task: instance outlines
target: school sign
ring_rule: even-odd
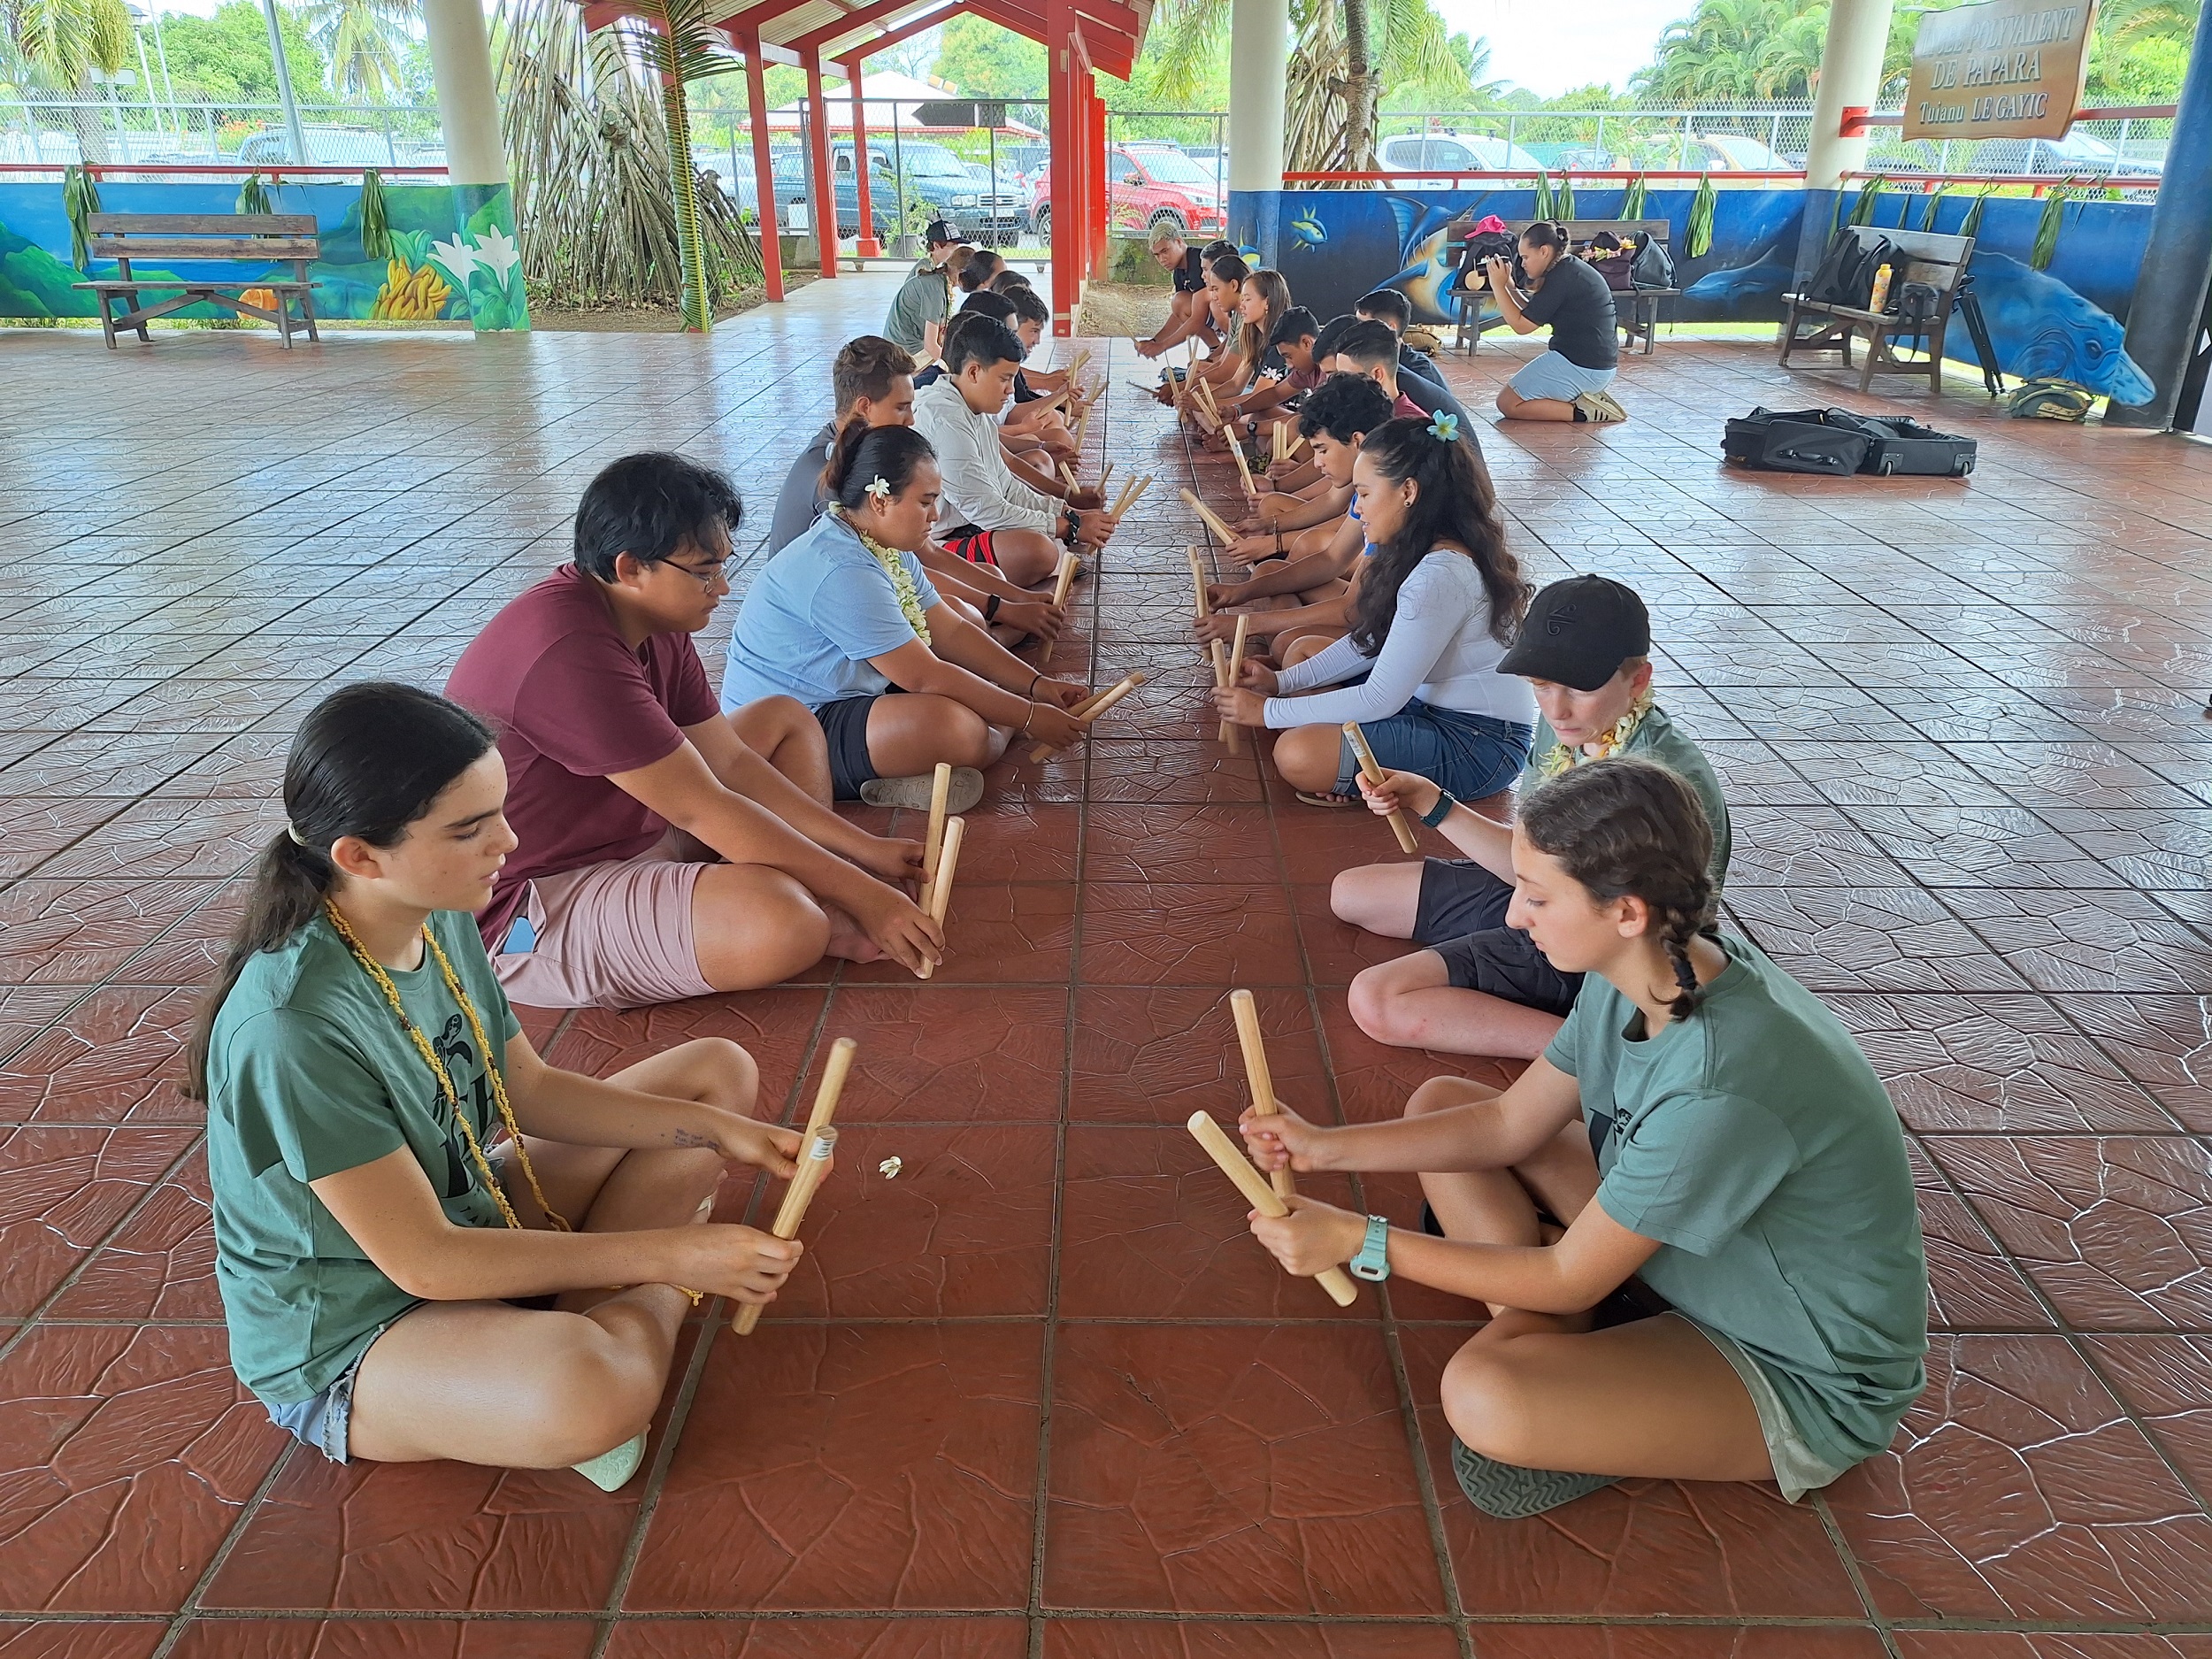
[[[1917,28],[1905,104],[1903,134],[1907,138],[1961,139],[2062,137],[2069,130],[2082,94],[2088,41],[2097,1],[2053,4],[2052,0],[1986,0],[1980,4],[1924,14]]]

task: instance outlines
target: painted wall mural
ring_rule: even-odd
[[[393,247],[389,258],[371,258],[362,248],[357,180],[269,185],[271,211],[314,215],[323,256],[309,266],[319,318],[403,321],[470,321],[480,333],[527,329],[529,321],[509,186],[387,184],[383,192]],[[58,183],[0,183],[0,319],[37,319],[97,317],[94,296],[71,286],[86,276],[115,275],[112,262],[95,260],[83,273],[70,264],[70,234]],[[157,214],[228,214],[236,211],[235,182],[104,182],[100,195],[104,211]],[[168,267],[134,260],[134,273],[251,278],[250,265],[180,263]],[[177,311],[178,317],[219,319],[228,314],[204,303]],[[289,266],[270,265],[266,275],[288,278]]]
[[[2144,202],[2068,203],[2053,265],[2039,273],[2027,263],[2043,204],[2029,198],[1985,200],[1970,270],[2001,371],[2011,377],[2067,379],[2124,403],[2147,401],[2151,382],[2122,347],[2135,277],[2147,247],[2151,207]],[[1445,259],[1448,226],[1465,211],[1524,220],[1534,211],[1532,189],[1232,193],[1231,238],[1248,247],[1272,247],[1297,301],[1325,319],[1348,310],[1362,293],[1386,284],[1406,291],[1421,319],[1441,326],[1456,314]],[[1699,258],[1687,257],[1685,240],[1693,190],[1649,190],[1644,217],[1667,219],[1681,297],[1666,303],[1663,317],[1679,321],[1779,322],[1793,275],[1807,197],[1801,189],[1722,188],[1717,192],[1711,248]],[[1974,200],[1963,188],[1938,201],[1934,224],[1924,223],[1928,197],[1900,188],[1878,196],[1871,224],[1957,234]],[[1624,191],[1576,188],[1577,218],[1594,219],[1617,216]],[[1964,365],[1977,361],[1966,329],[1955,326],[1946,340],[1947,354]]]

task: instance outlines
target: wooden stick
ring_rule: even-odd
[[[1233,545],[1237,539],[1235,534],[1196,495],[1187,487],[1179,491],[1181,496],[1195,511],[1202,519],[1225,546]]]
[[[1267,1217],[1287,1216],[1289,1209],[1225,1129],[1204,1111],[1198,1111],[1187,1121],[1187,1128],[1226,1176],[1234,1183],[1249,1205]],[[1341,1267],[1331,1267],[1316,1275],[1317,1282],[1338,1306],[1351,1306],[1358,1293],[1350,1277]]]
[[[1076,476],[1067,463],[1064,461],[1058,464],[1058,470],[1068,488],[1072,492],[1079,488]]]
[[[1217,638],[1209,641],[1210,654],[1217,688],[1226,688],[1230,684],[1226,648],[1222,641]],[[1225,718],[1218,722],[1217,739],[1225,746],[1231,742],[1234,733],[1233,724]]]
[[[1194,382],[1197,394],[1218,424],[1219,417],[1218,405],[1210,391],[1210,383],[1202,377]]]
[[[781,1240],[794,1239],[814,1194],[829,1172],[839,1131],[827,1125],[810,1132],[799,1155],[797,1171],[786,1191],[772,1228],[772,1236]],[[733,1321],[733,1331],[739,1335],[749,1335],[758,1324],[764,1304],[749,1303],[742,1305]]]
[[[1357,757],[1363,775],[1371,785],[1379,783],[1382,778],[1382,771],[1363,732],[1356,722],[1346,722],[1342,730]],[[1417,841],[1403,810],[1393,809],[1389,816],[1389,822],[1402,851],[1409,855],[1418,851]]]
[[[1232,433],[1230,439],[1230,451],[1241,480],[1242,487],[1248,500],[1256,501],[1258,494],[1241,443]]]
[[[1110,510],[1110,517],[1118,519],[1139,499],[1152,481],[1152,475],[1147,474],[1127,482]]]
[[[1196,544],[1187,544],[1187,549],[1194,586],[1195,621],[1202,623],[1211,612],[1201,555]]]
[[[1295,434],[1286,444],[1283,459],[1287,461],[1295,459],[1300,450],[1305,447],[1307,441],[1305,434],[1302,431]]]
[[[1081,703],[1069,711],[1087,726],[1094,719],[1146,682],[1147,676],[1140,672],[1126,676],[1112,687]],[[1030,757],[1033,762],[1041,762],[1053,752],[1052,745],[1039,743],[1031,749]]]
[[[1079,564],[1073,550],[1063,550],[1056,574],[1056,581],[1051,603],[1056,607],[1064,606],[1071,588],[1079,568]]]
[[[1232,991],[1230,1002],[1255,1109],[1261,1113],[1274,1113],[1279,1109],[1271,1083],[1271,1072],[1264,1049],[1263,1033],[1253,994],[1245,988]],[[1280,1198],[1294,1195],[1296,1189],[1292,1171],[1286,1169],[1270,1172],[1273,1192]]]
[[[948,763],[938,763],[933,771],[932,795],[925,848],[925,867],[920,904],[926,910],[940,863],[953,768]]]
[[[856,1054],[857,1040],[841,1036],[833,1043],[826,1064],[825,1071],[805,1126],[804,1138],[810,1143],[818,1132],[830,1125]]]
[[[950,893],[964,835],[964,818],[954,817],[948,822],[937,879],[929,888],[927,912],[941,929],[949,909]],[[917,977],[926,980],[933,976],[935,965],[926,959]]]
[[[1238,684],[1246,651],[1250,618],[1247,612],[1237,615],[1233,645],[1228,659],[1226,684],[1233,690]],[[1240,755],[1242,751],[1241,727],[1233,721],[1225,722],[1227,733],[1226,745],[1231,755]]]
[[[1110,461],[1105,464],[1101,472],[1098,487],[1102,495],[1107,482],[1115,469],[1116,463]]]
[[[1271,464],[1279,464],[1285,459],[1284,448],[1284,439],[1286,427],[1279,421],[1271,426]]]
[[[1089,421],[1093,411],[1091,406],[1087,406],[1079,419],[1071,438],[1079,458],[1084,447]]]

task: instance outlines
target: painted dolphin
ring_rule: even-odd
[[[1416,321],[1443,325],[1454,319],[1444,293],[1445,285],[1454,273],[1445,258],[1446,232],[1457,212],[1429,204],[1417,196],[1392,192],[1384,197],[1399,233],[1402,269],[1380,286],[1401,288],[1412,303]]]
[[[1742,266],[1707,273],[1684,291],[1684,300],[1719,307],[1725,317],[1735,318],[1747,303],[1768,297],[1778,298],[1786,288],[1793,274],[1793,260],[1783,252],[1783,243],[1778,242],[1763,250],[1756,262]]]
[[[2071,381],[2125,406],[2148,403],[2156,390],[2146,373],[2125,354],[2122,323],[2066,283],[2008,256],[1977,250],[1970,268],[2001,369],[2022,379],[2053,378]],[[1962,327],[1947,336],[1947,352],[1973,361],[1973,349]]]

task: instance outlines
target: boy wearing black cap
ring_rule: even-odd
[[[1364,794],[1378,813],[1399,807],[1443,833],[1468,857],[1356,868],[1337,876],[1331,904],[1337,918],[1383,935],[1415,940],[1428,949],[1363,971],[1350,987],[1349,1010],[1362,1030],[1380,1042],[1456,1053],[1533,1059],[1558,1031],[1579,989],[1580,977],[1555,970],[1525,932],[1504,926],[1513,892],[1511,831],[1415,774],[1393,772]],[[1519,787],[1522,797],[1584,761],[1624,753],[1657,762],[1683,777],[1698,795],[1714,831],[1713,878],[1717,890],[1725,874],[1731,844],[1727,809],[1717,778],[1701,750],[1653,700],[1648,612],[1632,588],[1587,573],[1551,584],[1534,596],[1517,640],[1498,668],[1530,680],[1542,715]]]
[[[894,299],[881,334],[911,354],[923,355],[933,328],[941,329],[949,314],[954,276],[948,265],[964,246],[950,226],[941,220],[932,222],[926,232],[928,257],[918,264]]]

